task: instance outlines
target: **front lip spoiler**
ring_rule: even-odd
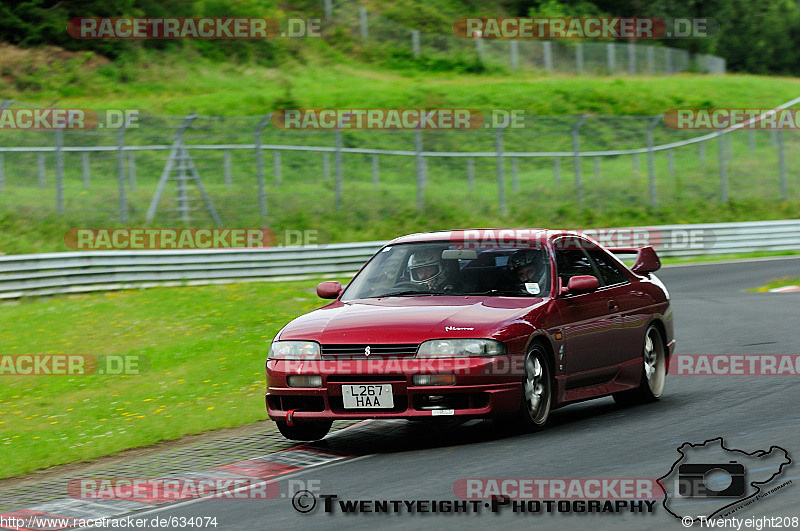
[[[482,407],[448,410],[447,416],[482,418],[512,414],[518,410],[522,387],[521,382],[447,386],[410,386],[400,396],[407,396],[407,405],[405,410],[399,411],[373,410],[332,410],[328,401],[328,388],[281,388],[271,387],[265,397],[265,401],[269,417],[275,421],[286,421],[289,411],[269,408],[269,396],[321,396],[325,401],[325,409],[321,411],[305,411],[296,409],[292,410],[292,420],[348,420],[376,418],[393,419],[426,418],[438,416],[436,412],[444,410],[415,409],[411,397],[420,394],[486,393],[490,396],[487,405]]]

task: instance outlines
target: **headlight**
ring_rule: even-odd
[[[274,341],[270,347],[268,359],[295,360],[321,360],[320,347],[318,343],[310,341]]]
[[[506,355],[507,351],[506,347],[501,343],[497,341],[488,339],[449,339],[447,340],[433,340],[427,341],[421,344],[417,353],[417,357],[424,358],[478,357]]]

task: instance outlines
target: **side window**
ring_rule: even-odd
[[[612,285],[627,282],[628,278],[618,264],[601,249],[592,249],[587,251],[595,263],[601,274],[606,285]]]
[[[581,275],[589,275],[596,276],[597,274],[593,267],[587,255],[580,249],[561,249],[556,251],[556,262],[558,278],[561,280],[562,286],[566,286],[570,278]]]

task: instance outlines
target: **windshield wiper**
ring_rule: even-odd
[[[513,296],[520,296],[529,297],[533,296],[531,294],[514,290],[502,290],[492,289],[487,291],[475,292],[471,292],[461,294],[463,295],[490,295]]]
[[[376,298],[389,297],[404,296],[423,295],[438,295],[443,293],[431,291],[405,290],[396,292],[372,296]]]

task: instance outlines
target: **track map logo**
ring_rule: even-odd
[[[792,481],[780,481],[784,468],[792,462],[786,449],[774,445],[765,450],[760,449],[750,452],[726,447],[722,438],[718,437],[699,444],[685,443],[677,449],[680,456],[672,465],[670,471],[659,479],[659,484],[664,491],[663,506],[670,514],[681,520],[684,526],[689,527],[695,523],[706,521],[714,517],[724,517],[760,499],[779,491]]]

